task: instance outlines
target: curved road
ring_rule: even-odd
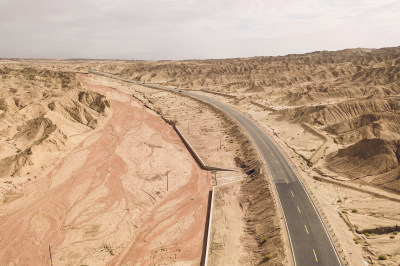
[[[248,118],[242,113],[227,105],[205,96],[189,92],[172,89],[158,85],[152,84],[145,84],[138,82],[121,78],[107,74],[90,71],[89,72],[145,86],[177,92],[195,98],[213,105],[223,111],[240,124],[254,142],[267,166],[273,182],[276,188],[284,215],[295,265],[300,266],[322,265],[331,266],[341,265],[340,261],[319,215],[305,189],[294,172],[290,165],[271,139],[264,132],[259,126]]]

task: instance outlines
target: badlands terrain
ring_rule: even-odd
[[[50,263],[65,265],[150,265],[197,265],[204,261],[207,232],[206,221],[212,184],[235,182],[236,193],[231,200],[239,212],[223,214],[229,221],[216,223],[209,255],[218,258],[218,264],[254,264],[263,261],[265,254],[269,254],[273,263],[279,264],[288,263],[290,256],[288,247],[283,244],[284,232],[267,182],[252,148],[237,128],[219,112],[194,100],[141,86],[132,86],[101,77],[78,72],[81,63],[51,61],[4,61],[2,67],[2,106],[1,121],[2,161],[0,224],[0,265],[38,265]],[[210,172],[201,170],[171,125],[178,127],[207,164],[234,170],[229,172]],[[260,226],[250,222],[260,213],[268,223]],[[221,208],[229,209],[231,203],[219,200]],[[265,238],[269,239],[269,245],[258,245]],[[256,169],[249,179],[246,171]],[[226,235],[231,235],[229,241],[224,240]],[[256,197],[266,197],[260,202]]]
[[[281,213],[270,185],[268,171],[261,162],[254,147],[237,125],[219,111],[197,101],[172,93],[85,73],[90,69],[138,81],[194,91],[228,104],[249,116],[275,138],[297,169],[300,177],[322,215],[340,256],[351,265],[400,265],[400,109],[400,47],[377,49],[351,49],[334,52],[317,52],[301,55],[243,58],[219,60],[157,61],[24,60],[0,60],[0,197],[0,264],[49,264],[49,246],[54,264],[71,265],[133,264],[199,265],[204,259],[209,192],[213,185],[230,183],[215,189],[213,217],[210,236],[209,265],[251,265],[256,264],[287,265],[291,263],[290,250]],[[231,169],[236,172],[211,172],[200,169],[171,125],[176,125],[208,165]],[[170,182],[168,192],[166,186],[167,176]]]
[[[262,104],[280,119],[300,124],[305,123],[331,136],[337,146],[335,151],[328,153],[325,161],[326,167],[342,176],[361,183],[371,184],[400,193],[399,165],[400,157],[400,119],[399,115],[400,101],[400,47],[375,50],[361,49],[346,50],[335,52],[318,52],[302,55],[292,55],[281,57],[261,57],[241,59],[171,62],[140,62],[128,64],[124,67],[117,65],[101,68],[105,71],[118,73],[123,77],[145,82],[169,85],[190,89],[204,89],[236,96],[235,100],[231,100],[236,106],[243,106],[252,101]],[[304,150],[304,155],[308,155]]]

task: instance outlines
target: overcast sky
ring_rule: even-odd
[[[53,0],[0,0],[0,57],[47,58],[165,59],[196,59],[280,55],[309,52],[319,50],[336,50],[355,47],[376,48],[400,45],[400,0],[201,0]]]

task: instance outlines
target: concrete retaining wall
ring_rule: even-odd
[[[205,164],[204,162],[195,150],[177,127],[174,125],[173,127],[184,143],[187,148],[194,158],[198,163],[202,169],[213,171],[211,170],[220,171],[234,171],[236,170],[222,168],[210,166]]]
[[[238,180],[231,182],[220,185],[213,186],[210,197],[211,203],[209,208],[208,227],[207,240],[206,245],[206,249],[204,261],[204,264],[201,265],[207,266],[208,264],[208,260],[210,245],[211,228],[212,222],[212,217],[214,205],[214,198],[215,190],[219,188],[227,185],[231,185],[233,183],[241,182],[244,180]]]
[[[202,265],[207,266],[208,264],[208,260],[210,245],[211,226],[212,220],[213,207],[214,203],[214,198],[215,186],[213,186],[213,188],[211,192],[210,199],[211,203],[209,205],[209,211],[207,227],[207,236],[205,250],[205,255],[204,260]]]

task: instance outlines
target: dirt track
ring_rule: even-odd
[[[18,195],[2,205],[0,211],[0,264],[40,265],[49,264],[49,256],[48,245],[52,249],[54,265],[77,264],[132,264],[133,262],[144,265],[159,263],[199,264],[201,255],[210,181],[207,177],[207,173],[199,169],[172,128],[165,124],[160,117],[142,107],[141,103],[126,95],[103,86],[90,84],[90,80],[84,76],[79,76],[85,88],[105,94],[110,101],[113,114],[103,127],[91,134],[66,157],[52,168],[42,172],[38,178],[22,188]],[[169,177],[169,191],[166,193],[166,176],[167,172]]]

